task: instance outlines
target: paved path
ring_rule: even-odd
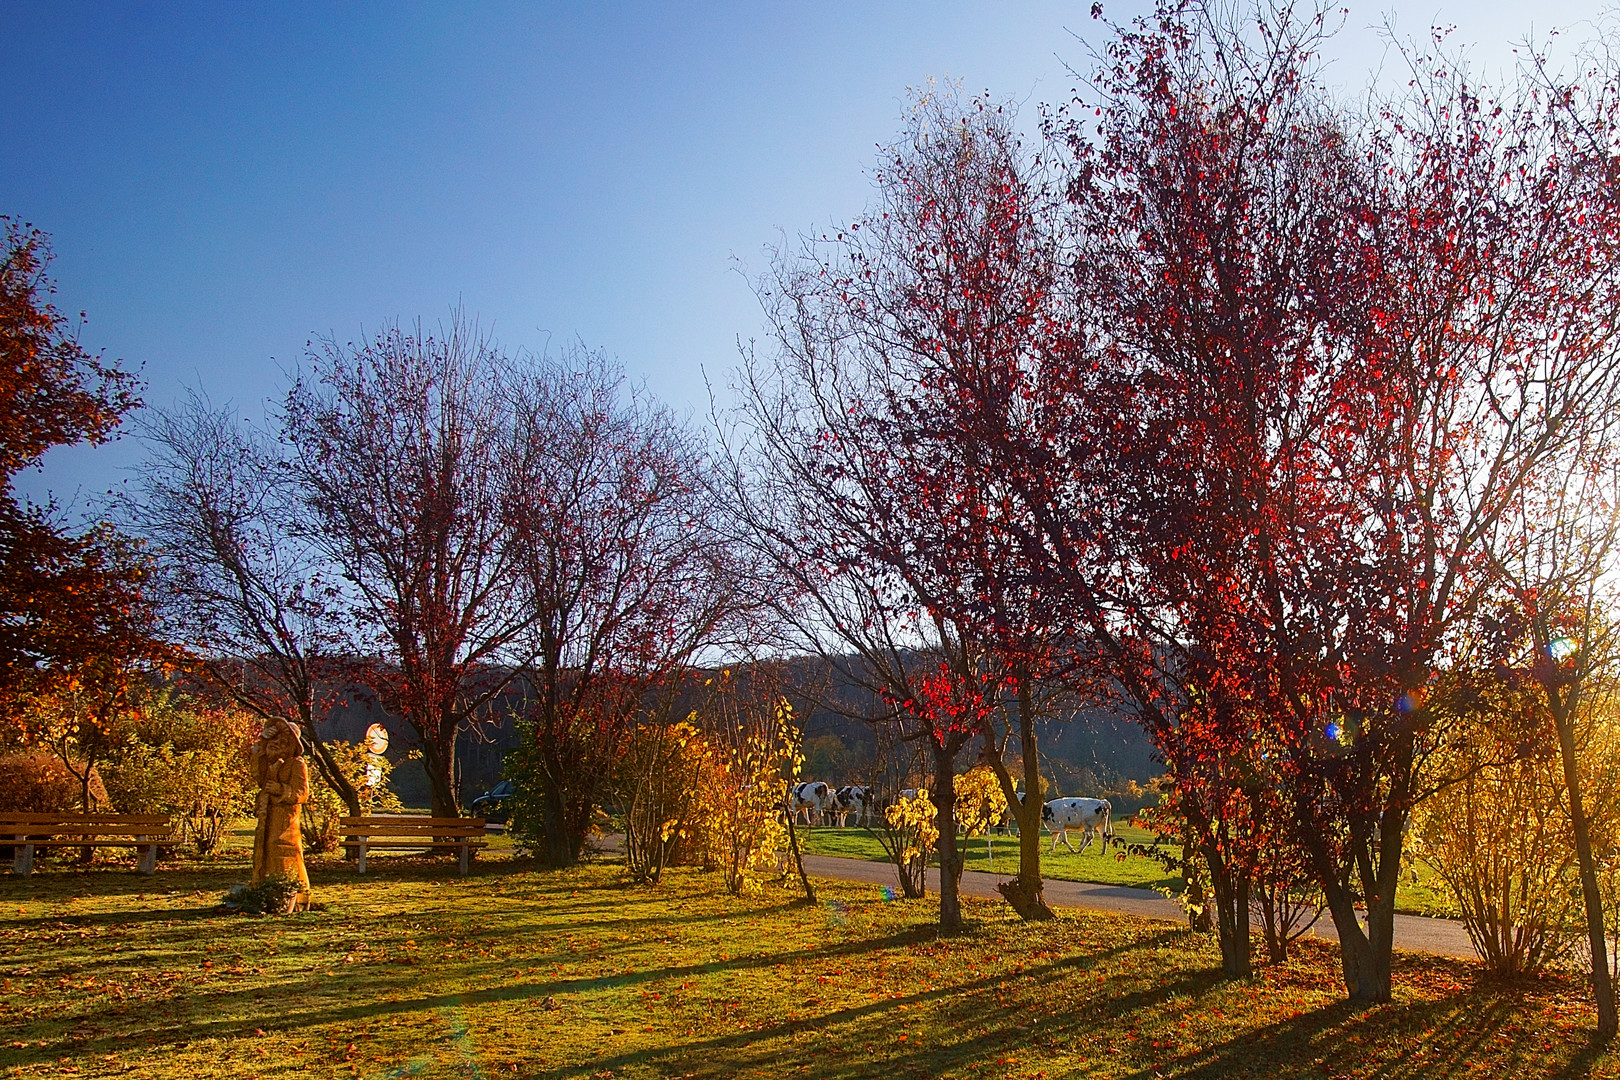
[[[1101,910],[1181,923],[1185,917],[1178,904],[1151,890],[1128,887],[1046,879],[1044,889],[1045,898],[1052,907]],[[1456,921],[1397,914],[1394,927],[1395,946],[1401,949],[1457,957],[1474,958],[1476,954],[1461,924]],[[826,856],[804,855],[805,871],[819,877],[895,886],[898,880],[890,863]],[[962,876],[962,892],[969,896],[1000,899],[994,885],[1010,876],[967,870]],[[1337,934],[1330,918],[1324,915],[1310,932],[1325,939],[1337,940]],[[928,889],[938,893],[938,871],[931,868],[928,872]]]

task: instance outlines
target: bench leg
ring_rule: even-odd
[[[459,868],[461,876],[467,876],[470,870],[470,845],[463,844],[460,848],[459,855]]]
[[[366,845],[363,840],[358,844],[357,855],[357,873],[364,874],[366,870]]]
[[[157,844],[151,844],[144,847],[139,865],[139,872],[144,875],[153,875],[155,871],[157,852]]]
[[[14,873],[25,876],[31,874],[33,862],[34,845],[26,843],[18,843],[14,851]]]

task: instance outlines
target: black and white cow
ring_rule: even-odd
[[[841,827],[847,827],[852,815],[857,826],[869,825],[876,808],[873,788],[867,785],[850,785],[838,789],[834,796],[836,804],[835,813]]]
[[[790,789],[787,800],[787,811],[797,819],[801,814],[806,825],[820,824],[826,814],[833,812],[837,807],[836,795],[826,782],[800,782]]]
[[[1105,799],[1083,798],[1061,798],[1044,803],[1042,814],[1042,825],[1054,834],[1050,851],[1054,854],[1059,838],[1071,852],[1076,852],[1067,836],[1067,829],[1081,829],[1083,834],[1082,843],[1077,853],[1082,853],[1092,842],[1094,833],[1100,837],[1102,851],[1106,853],[1108,842],[1114,838],[1110,822],[1111,804]]]

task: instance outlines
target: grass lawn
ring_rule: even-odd
[[[1056,854],[1048,854],[1052,837],[1042,833],[1042,874],[1048,879],[1138,887],[1178,893],[1183,883],[1152,858],[1110,851],[1104,855],[1094,843],[1082,854],[1074,854],[1059,844]],[[862,828],[826,827],[800,828],[801,844],[807,853],[887,862],[887,857],[875,835]],[[1406,913],[1456,918],[1457,910],[1447,890],[1425,863],[1418,863],[1415,878],[1404,881],[1397,895],[1397,910]],[[1018,864],[1017,837],[992,837],[992,859],[987,862],[984,838],[975,836],[966,843],[966,869],[1014,874]],[[1128,824],[1115,824],[1115,837],[1127,843],[1150,844],[1154,838],[1150,831]],[[1071,844],[1079,846],[1079,833],[1071,833]]]
[[[312,875],[323,910],[277,919],[218,914],[216,899],[247,870],[237,857],[141,877],[120,868],[48,868],[27,879],[0,875],[0,1075],[187,1077],[772,1077],[1307,1077],[1620,1076],[1620,1057],[1588,1050],[1589,1006],[1577,984],[1553,978],[1505,984],[1481,980],[1475,964],[1411,955],[1398,958],[1394,1004],[1359,1010],[1342,1002],[1333,947],[1309,942],[1296,961],[1234,984],[1219,980],[1214,942],[1173,925],[1097,913],[1026,927],[999,904],[967,900],[970,932],[940,940],[931,902],[885,901],[876,887],[823,882],[820,906],[806,909],[779,885],[742,900],[725,896],[717,875],[675,870],[659,888],[629,887],[616,861],[556,872],[493,854],[462,880],[448,860],[383,859],[363,879],[335,861],[316,861]]]

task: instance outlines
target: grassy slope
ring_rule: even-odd
[[[1553,979],[1504,985],[1478,981],[1473,964],[1401,956],[1395,1004],[1362,1011],[1341,1003],[1333,948],[1312,943],[1295,962],[1236,984],[1218,980],[1213,942],[1171,925],[1091,912],[1035,928],[1012,921],[1003,905],[969,901],[970,933],[940,941],[929,902],[882,901],[876,887],[825,883],[820,907],[805,909],[782,887],[740,901],[723,895],[716,875],[674,870],[661,888],[629,888],[615,863],[556,873],[493,857],[463,880],[443,861],[391,860],[363,879],[334,863],[316,864],[312,877],[327,910],[272,920],[214,914],[214,899],[246,870],[237,860],[143,878],[118,869],[49,870],[28,879],[0,876],[0,1075],[140,1075],[144,1077],[415,1077],[1031,1076],[1516,1076],[1620,1075],[1620,1059],[1585,1049],[1588,1007],[1574,985]]]
[[[1056,855],[1048,854],[1052,837],[1042,834],[1042,874],[1048,879],[1130,886],[1179,892],[1182,883],[1159,863],[1147,857],[1121,854],[1111,850],[1104,856],[1094,844],[1082,854],[1072,853],[1059,844]],[[865,829],[820,827],[801,831],[801,840],[807,853],[881,861],[888,859],[876,838]],[[1397,909],[1406,913],[1456,917],[1455,905],[1427,865],[1419,864],[1415,880],[1404,881],[1397,895]],[[993,837],[993,861],[986,862],[984,839],[976,837],[967,842],[967,869],[1015,873],[1019,852],[1016,837]],[[1154,838],[1150,831],[1126,824],[1115,826],[1116,837],[1128,843],[1150,844]],[[1079,833],[1071,833],[1070,843],[1079,848]]]

